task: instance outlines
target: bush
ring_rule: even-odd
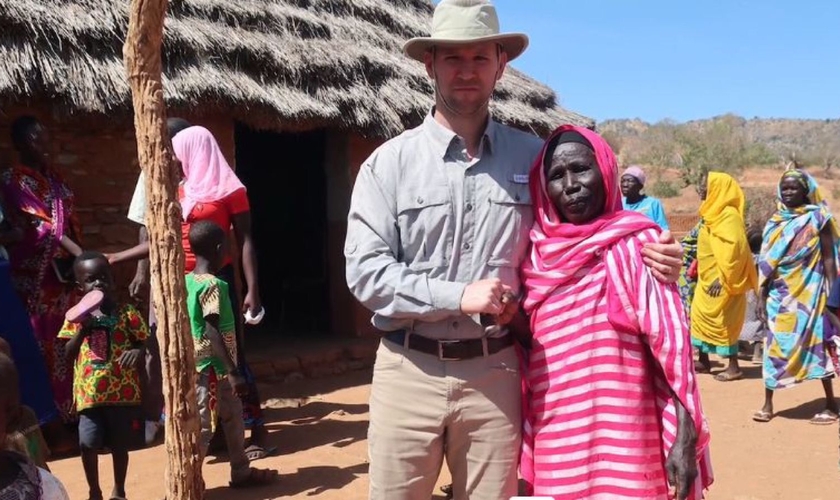
[[[676,197],[680,195],[680,191],[673,183],[666,181],[658,180],[652,185],[651,189],[652,195],[658,198],[671,198]]]

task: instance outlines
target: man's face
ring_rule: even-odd
[[[462,115],[474,114],[487,104],[493,92],[496,82],[502,75],[506,65],[507,57],[499,48],[498,44],[491,42],[452,46],[441,45],[426,54],[425,61],[427,72],[431,78],[436,80],[439,94],[450,108]]]

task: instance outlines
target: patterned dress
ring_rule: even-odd
[[[148,338],[148,329],[140,313],[131,305],[124,305],[119,309],[114,317],[108,317],[97,327],[92,327],[91,332],[82,344],[75,366],[73,387],[76,410],[80,412],[90,408],[105,406],[121,406],[140,405],[141,397],[139,373],[135,368],[122,368],[118,362],[123,353],[143,343]],[[63,339],[69,339],[76,335],[81,325],[67,321],[58,336]]]
[[[12,277],[17,291],[28,313],[34,335],[42,353],[50,379],[53,397],[64,420],[72,420],[72,399],[71,392],[72,380],[71,365],[64,358],[64,342],[58,342],[56,338],[74,294],[72,285],[60,282],[53,269],[52,262],[55,257],[68,257],[60,244],[61,237],[79,234],[74,222],[74,197],[68,186],[56,172],[49,170],[41,172],[22,166],[16,166],[3,172],[0,178],[7,209],[11,211],[17,209],[23,222],[24,240],[9,249]]]
[[[819,233],[833,220],[831,214],[822,205],[808,205],[791,210],[782,205],[765,227],[759,267],[761,284],[768,288],[767,311],[769,332],[766,340],[763,367],[765,386],[769,389],[782,389],[802,381],[821,379],[833,375],[834,367],[824,345],[825,327],[823,318],[829,289],[825,277]]]
[[[697,281],[696,276],[689,276],[689,269],[695,261],[697,257],[697,242],[702,224],[701,219],[681,241],[683,252],[683,261],[678,282],[679,291],[687,319],[690,318],[691,301],[692,302]]]

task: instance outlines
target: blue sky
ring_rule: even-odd
[[[530,35],[531,48],[512,65],[556,89],[562,105],[599,120],[610,118],[641,118],[648,121],[670,118],[682,121],[733,112],[745,117],[840,118],[840,0],[763,1],[747,0],[664,1],[660,0],[594,0],[573,2],[565,0],[495,0],[503,31],[522,31]]]

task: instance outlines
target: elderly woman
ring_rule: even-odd
[[[533,334],[525,378],[529,394],[524,400],[522,476],[533,488],[533,495],[562,499],[632,499],[700,498],[712,480],[707,454],[709,435],[694,374],[684,315],[676,286],[659,283],[642,261],[641,247],[658,239],[659,229],[648,217],[621,209],[615,157],[606,142],[591,130],[563,125],[550,137],[531,173],[530,184],[536,219],[531,233],[532,251],[522,268],[527,292],[524,305]]]
[[[773,396],[775,390],[790,387],[805,380],[821,380],[826,400],[825,409],[814,416],[810,422],[817,424],[830,424],[838,421],[838,407],[834,397],[831,380],[834,375],[834,369],[825,347],[824,319],[826,302],[830,287],[837,275],[836,246],[837,226],[813,178],[802,170],[788,170],[782,176],[778,189],[778,209],[765,226],[759,262],[760,305],[759,314],[766,318],[769,331],[766,341],[763,363],[765,390],[765,405],[752,416],[755,421],[767,422],[773,417]]]
[[[718,172],[710,172],[700,185],[699,191],[702,201],[700,212],[703,222],[698,238],[697,256],[698,264],[698,280],[691,310],[691,329],[692,343],[699,351],[699,360],[696,366],[697,371],[708,373],[711,369],[710,352],[729,359],[729,365],[726,370],[717,374],[714,380],[726,382],[744,378],[738,363],[738,340],[744,323],[747,303],[746,293],[756,288],[756,269],[747,238],[744,217],[746,201],[743,192],[737,182],[729,175]]]
[[[67,273],[73,258],[82,250],[73,240],[79,233],[75,226],[74,197],[68,185],[53,167],[50,140],[47,129],[33,116],[23,116],[13,121],[11,133],[12,143],[18,154],[18,162],[2,174],[2,189],[9,217],[15,229],[21,233],[20,240],[8,248],[13,282],[28,314],[33,333],[43,355],[51,384],[51,395],[65,422],[74,420],[71,392],[72,380],[72,367],[64,357],[64,343],[57,340],[57,336],[74,293],[74,288]],[[54,452],[61,453],[73,448],[72,442],[55,442],[68,439],[55,422],[47,431],[46,435]]]
[[[664,208],[660,200],[647,195],[643,193],[646,180],[646,176],[643,170],[637,166],[630,166],[622,175],[620,185],[623,197],[622,202],[624,209],[638,212],[644,214],[655,222],[663,230],[669,230],[669,227]]]

